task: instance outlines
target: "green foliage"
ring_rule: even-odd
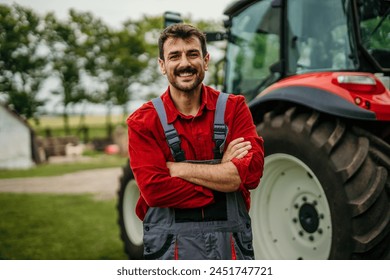
[[[107,32],[107,29],[101,21],[95,20],[90,13],[78,13],[73,10],[69,10],[69,20],[63,22],[58,20],[52,14],[46,15],[46,23],[47,27],[45,35],[51,52],[50,59],[51,66],[53,73],[59,79],[61,86],[58,90],[53,91],[53,93],[62,95],[64,126],[65,131],[69,133],[68,114],[68,110],[69,106],[80,103],[84,101],[92,101],[93,97],[89,95],[83,83],[83,77],[88,59],[92,57],[91,53],[92,41],[96,40],[96,31]],[[94,32],[90,31],[96,27]]]
[[[158,54],[158,50],[157,41],[163,27],[163,17],[161,16],[154,17],[148,16],[143,16],[143,18],[136,21],[130,19],[123,24],[123,27],[134,37],[143,42],[144,52],[139,58],[144,62],[144,67],[141,74],[137,78],[137,80],[133,80],[131,86],[129,87],[130,99],[128,100],[147,100],[161,94],[161,86],[165,84],[165,77],[160,74],[157,60]],[[144,92],[140,93],[138,88],[142,88]],[[129,114],[124,110],[124,116]]]
[[[44,127],[37,128],[36,127],[35,132],[37,136],[45,137],[47,136],[47,132],[50,131],[50,135],[54,137],[58,137],[72,135],[79,137],[79,139],[83,141],[84,134],[83,130],[79,127],[69,126],[69,127],[68,131],[65,131],[63,127],[54,127],[56,128]],[[90,126],[85,126],[88,130],[88,138],[90,139],[103,138],[107,138],[107,130],[105,126],[103,125],[88,125]]]
[[[44,100],[38,99],[37,94],[47,76],[45,69],[47,62],[42,47],[43,40],[42,39],[42,20],[32,11],[17,5],[10,7],[4,5],[0,5],[0,95],[5,96],[6,103],[12,106],[15,111],[29,119],[37,117],[36,114],[39,107],[43,105]]]
[[[88,195],[51,195],[11,194],[1,193],[0,198],[0,240],[0,259],[17,260],[99,260],[128,259],[124,253],[122,244],[119,237],[119,231],[116,221],[115,201],[95,201]]]
[[[147,59],[143,56],[146,51],[143,40],[131,33],[129,29],[125,28],[123,30],[117,31],[112,33],[112,38],[106,52],[106,60],[107,62],[103,69],[109,73],[110,78],[106,80],[108,87],[107,93],[105,96],[105,100],[111,102],[116,105],[120,105],[125,106],[129,100],[129,87],[138,80],[142,71],[147,65]]]
[[[205,32],[209,31],[210,32],[214,32],[218,31],[222,32],[224,31],[222,23],[218,21],[212,20],[204,20],[194,21],[194,22],[189,18],[190,19],[185,19],[184,22],[186,22],[194,24],[196,27]]]

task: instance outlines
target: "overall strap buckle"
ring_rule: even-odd
[[[213,139],[215,143],[214,156],[215,159],[222,159],[223,155],[224,148],[228,132],[228,128],[225,123],[224,117],[225,115],[226,103],[229,95],[225,93],[221,92],[218,97],[215,114],[214,121],[214,132]]]

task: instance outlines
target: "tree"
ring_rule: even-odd
[[[53,14],[46,15],[46,22],[48,27],[46,35],[51,51],[50,55],[51,67],[55,76],[59,79],[61,87],[53,91],[54,94],[62,95],[64,127],[66,134],[70,133],[68,117],[68,110],[70,106],[86,101],[91,101],[92,99],[83,83],[83,79],[85,76],[85,69],[87,61],[86,56],[91,54],[88,45],[89,31],[85,23],[89,23],[93,18],[90,13],[79,13],[70,9],[68,21],[62,22],[56,19]]]
[[[162,86],[166,84],[166,79],[160,74],[158,63],[158,47],[157,42],[160,34],[163,28],[163,16],[144,16],[140,19],[135,21],[130,19],[124,23],[124,26],[132,36],[143,43],[145,49],[142,58],[145,62],[143,69],[132,83],[129,89],[130,97],[127,103],[134,101],[145,101],[160,94]],[[124,111],[124,116],[126,116],[128,112]]]
[[[107,60],[105,50],[109,43],[112,36],[111,31],[105,23],[98,18],[94,17],[91,13],[80,13],[70,9],[70,13],[73,24],[77,27],[78,36],[83,39],[80,48],[79,53],[83,60],[83,66],[80,70],[81,75],[84,79],[83,83],[85,91],[85,96],[84,101],[88,103],[101,103],[101,96],[106,92],[107,86],[105,86],[103,81],[106,76],[104,66]],[[84,125],[84,120],[85,113],[86,112],[82,111],[80,117],[80,124],[82,128]]]
[[[44,99],[39,99],[37,95],[47,75],[45,70],[47,62],[45,56],[43,36],[43,24],[41,19],[32,11],[17,5],[10,7],[4,5],[0,5],[0,95],[4,96],[7,105],[11,107],[18,113],[28,119],[34,118],[37,122],[37,116],[38,110],[44,103]]]
[[[100,72],[99,78],[106,86],[106,91],[101,93],[100,100],[107,105],[107,126],[109,133],[111,130],[111,110],[114,105],[122,106],[123,110],[123,116],[127,115],[127,106],[130,100],[132,93],[131,89],[135,84],[140,83],[142,75],[148,67],[150,56],[150,50],[144,40],[140,33],[145,31],[138,28],[138,22],[127,21],[121,30],[111,30],[109,38],[100,41],[99,46],[102,55],[99,60],[100,64],[94,63],[98,68]]]

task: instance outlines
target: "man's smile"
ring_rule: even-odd
[[[179,77],[190,77],[196,74],[197,72],[197,70],[195,68],[191,67],[185,67],[187,68],[177,69],[175,70],[174,74]]]
[[[194,73],[186,72],[182,73],[178,73],[180,74],[177,76],[182,77],[188,77],[194,75]]]

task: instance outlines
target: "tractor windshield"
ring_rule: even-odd
[[[272,0],[266,0],[262,1],[255,1],[244,9],[240,9],[231,16],[231,25],[229,31],[229,39],[227,48],[225,70],[225,92],[244,93],[248,99],[252,99],[267,82],[277,78],[270,69],[272,65],[280,61],[280,38],[279,34],[280,18],[280,9],[272,8]]]
[[[329,0],[325,1],[305,0],[297,0],[293,1],[288,1],[286,30],[287,38],[287,75],[309,72],[351,70],[358,70],[357,48],[353,30],[354,30],[351,1],[345,0]]]

